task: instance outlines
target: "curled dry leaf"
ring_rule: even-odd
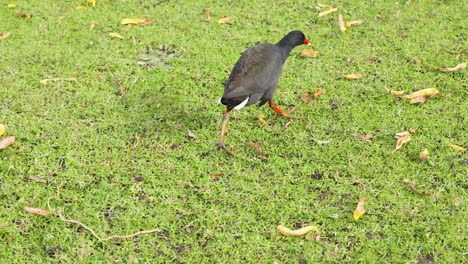
[[[265,157],[269,154],[267,152],[263,151],[260,145],[261,144],[259,144],[255,142],[250,141],[247,145],[253,148],[255,152],[259,155],[263,157]]]
[[[281,225],[277,225],[279,226],[277,228],[280,233],[286,236],[300,236],[312,231],[318,232],[320,230],[315,226],[307,226],[296,230],[292,230],[288,228]]]
[[[6,126],[4,124],[0,124],[0,136],[2,136],[6,131]]]
[[[327,7],[331,7],[327,10],[322,12],[320,12],[318,16],[320,17],[325,16],[334,12],[338,11],[338,8],[330,6]]]
[[[427,148],[423,149],[422,149],[419,154],[419,159],[422,161],[426,161],[429,157],[429,152]]]
[[[124,37],[117,33],[113,32],[112,32],[108,34],[108,35],[113,38],[126,39]]]
[[[319,52],[319,51],[308,50],[306,49],[302,51],[300,55],[301,57],[305,57],[314,58],[318,56]]]
[[[209,8],[205,8],[204,13],[204,18],[205,16],[204,21],[206,22],[210,22],[211,20],[210,12],[211,12]]]
[[[344,22],[343,16],[340,14],[338,14],[338,24],[341,31],[343,32],[347,30],[346,26]]]
[[[433,88],[427,88],[425,89],[419,90],[408,95],[404,95],[399,97],[401,98],[409,100],[410,100],[414,99],[418,97],[424,97],[429,98],[431,97],[439,94],[439,92],[437,89]]]
[[[48,216],[49,212],[45,210],[39,208],[25,207],[24,206],[24,210],[29,213],[40,216],[46,216],[44,217]]]
[[[389,89],[385,86],[384,89],[389,93],[395,96],[401,96],[405,94],[405,91],[397,91]]]
[[[448,72],[452,72],[460,70],[465,69],[467,65],[467,62],[466,62],[458,64],[454,67],[450,68],[448,67],[444,67],[440,68],[440,71],[443,72],[447,73]]]
[[[326,92],[326,90],[319,88],[314,92],[314,95],[313,95],[315,99],[318,99],[319,95],[327,93]]]
[[[393,154],[393,153],[401,148],[403,144],[407,143],[407,142],[411,141],[411,133],[413,133],[417,130],[415,128],[411,128],[410,131],[406,131],[395,134],[395,138],[397,139],[397,142],[394,150],[388,154]]]
[[[301,100],[306,103],[310,105],[308,106],[312,106],[312,101],[310,97],[310,92],[305,92],[301,94]]]
[[[96,24],[96,21],[94,20],[92,20],[90,24],[89,31],[92,31],[94,28]]]
[[[15,142],[15,137],[13,136],[8,136],[6,137],[2,140],[0,142],[0,150],[1,150],[5,149],[11,145]]]
[[[129,24],[137,25],[141,25],[143,26],[148,25],[156,21],[153,19],[149,19],[131,18],[125,18],[121,20],[121,24],[124,25],[131,25]]]
[[[366,208],[365,210],[364,206],[368,200],[368,197],[363,197],[358,203],[358,204],[355,211],[354,210],[353,216],[354,220],[358,220],[360,217],[366,213]]]
[[[18,16],[27,20],[31,18],[31,14],[22,12],[17,14]]]
[[[232,24],[232,20],[228,17],[224,17],[220,19],[217,21],[219,24]]]
[[[352,26],[360,25],[364,22],[361,20],[356,20],[354,21],[346,22],[345,25],[346,29],[348,29]]]
[[[265,125],[268,123],[264,120],[264,116],[262,115],[258,115],[257,117],[257,121],[258,120],[260,124]]]
[[[350,80],[354,80],[366,77],[366,74],[348,74],[350,75],[346,75],[345,78],[345,79]]]
[[[371,142],[371,139],[373,135],[371,134],[373,133],[368,133],[365,135],[357,133],[352,133],[351,135],[355,137],[359,138],[368,142]]]
[[[458,145],[452,144],[451,144],[448,146],[452,148],[452,149],[460,152],[464,152],[465,150],[466,149]]]
[[[6,31],[5,31],[1,33],[0,36],[0,40],[3,40],[9,37],[10,33]]]

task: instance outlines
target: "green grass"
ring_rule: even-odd
[[[309,1],[166,1],[154,6],[157,1],[97,1],[97,7],[75,10],[82,1],[17,1],[16,10],[5,7],[13,1],[0,3],[0,33],[7,30],[11,35],[0,43],[0,123],[7,125],[7,133],[16,136],[16,144],[0,153],[0,259],[2,263],[31,263],[50,262],[71,263],[152,263],[157,262],[236,263],[360,262],[369,263],[461,263],[467,261],[466,221],[467,155],[448,148],[448,144],[467,146],[467,101],[466,70],[447,74],[437,71],[440,66],[453,66],[467,60],[445,51],[466,51],[466,11],[459,1],[411,1],[343,1],[336,3],[346,21],[361,19],[365,22],[343,33],[338,30],[335,14],[317,19],[316,3]],[[292,29],[303,30],[320,54],[315,60],[298,57],[304,46],[293,50],[284,68],[275,100],[280,107],[298,106],[294,114],[305,118],[301,120],[273,119],[274,113],[267,107],[248,107],[231,115],[225,144],[236,152],[232,158],[214,147],[219,133],[223,107],[216,104],[232,66],[244,49],[257,43],[275,42]],[[66,217],[81,221],[103,236],[131,233],[159,227],[163,232],[101,243],[84,229],[51,216],[43,217],[27,214],[23,206],[47,209],[47,197],[58,196],[51,204]],[[413,105],[387,94],[383,86],[408,92],[434,86],[443,94],[421,105]],[[314,224],[320,229],[319,240],[312,234],[297,238],[281,236],[275,228],[279,223],[293,229]],[[394,134],[413,127],[418,129],[409,143],[392,155],[387,155],[395,146]],[[156,22],[145,27],[135,26],[126,32],[119,20],[128,17],[155,18]],[[304,91],[315,91],[319,86],[327,91],[310,107],[299,98]],[[351,217],[358,200],[368,195],[367,212],[358,222]],[[250,141],[258,142],[269,155],[264,160],[246,145]],[[401,181],[411,179],[417,188],[430,194],[423,196],[414,193]],[[372,144],[355,138],[350,133],[374,133]],[[350,73],[366,73],[367,78],[347,82],[341,78]],[[78,81],[59,81],[44,86],[39,80],[71,77]],[[429,149],[430,159],[421,163],[417,157],[422,148]],[[139,66],[137,62],[145,53],[153,59],[149,66]],[[232,17],[233,25],[220,25],[215,21],[224,16]],[[212,23],[203,22],[204,8],[211,8]],[[125,88],[125,97],[121,95],[111,75]],[[271,125],[260,125],[256,119],[261,113]],[[17,16],[18,11],[33,14],[29,21]],[[30,181],[30,176],[42,176],[48,183]],[[126,40],[109,38],[109,32],[120,33]],[[332,141],[327,147],[318,145],[314,139]],[[97,20],[95,30],[88,31],[91,20]],[[211,174],[223,174],[216,180],[209,179]],[[187,129],[199,138],[189,139]]]

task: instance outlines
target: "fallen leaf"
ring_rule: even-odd
[[[82,4],[78,6],[74,9],[79,10],[84,9],[88,7],[88,5],[86,4]]]
[[[420,97],[416,97],[409,100],[409,103],[412,104],[419,103],[423,103],[427,101],[428,99],[429,98],[422,96],[418,96]]]
[[[10,33],[6,31],[4,31],[4,32],[0,34],[0,40],[3,40],[9,37]]]
[[[258,120],[260,124],[265,125],[268,123],[264,120],[264,116],[262,115],[258,115],[257,117],[257,121]]]
[[[13,136],[8,136],[6,137],[2,140],[0,142],[0,150],[1,150],[5,149],[11,145],[15,142],[15,137]]]
[[[189,129],[187,129],[188,135],[189,137],[193,139],[197,139],[197,136]]]
[[[350,75],[346,75],[345,78],[345,79],[350,80],[354,80],[366,77],[366,74],[348,74]]]
[[[232,20],[228,17],[224,17],[220,19],[217,21],[219,24],[232,24]]]
[[[320,17],[325,16],[334,12],[338,11],[338,8],[334,7],[331,8],[325,11],[321,12],[320,12],[318,16]]]
[[[450,68],[448,67],[444,67],[440,68],[440,71],[445,73],[450,72],[459,71],[457,70],[465,69],[467,65],[467,62],[465,62],[459,64],[454,67]]]
[[[361,20],[358,20],[354,21],[346,22],[345,25],[346,29],[349,29],[351,26],[360,25],[364,22]]]
[[[358,203],[358,204],[355,211],[354,210],[353,216],[354,220],[358,220],[360,217],[366,213],[364,206],[368,200],[368,197],[363,197]]]
[[[92,20],[90,24],[89,31],[92,31],[94,28],[97,22],[94,20]]]
[[[269,154],[267,152],[263,151],[260,145],[261,144],[259,144],[255,142],[249,141],[247,145],[253,148],[255,152],[259,155],[263,157],[265,157]]]
[[[113,32],[109,33],[109,36],[113,38],[126,39],[124,37],[117,33]]]
[[[138,25],[142,25],[144,26],[152,23],[156,20],[152,19],[148,19],[132,18],[125,18],[121,20],[121,24],[124,25],[133,24]]]
[[[423,89],[412,93],[408,95],[401,96],[400,98],[406,99],[409,100],[414,99],[418,97],[424,97],[429,98],[435,95],[439,94],[439,92],[437,89],[433,88],[426,88],[428,89]]]
[[[72,77],[68,77],[70,78],[56,78],[46,79],[40,80],[40,83],[46,85],[51,82],[64,81],[77,81],[77,79]]]
[[[327,93],[326,92],[326,90],[319,88],[314,92],[314,95],[313,95],[315,99],[318,99],[319,95]]]
[[[7,7],[12,9],[15,8],[16,8],[16,4],[11,4],[13,3],[9,4],[8,3]]]
[[[5,133],[6,129],[6,126],[4,124],[0,124],[0,136],[1,136]]]
[[[18,16],[27,20],[31,18],[31,14],[22,12],[17,14]]]
[[[47,181],[41,177],[40,176],[32,175],[28,178],[31,180],[37,182],[43,183],[47,183]]]
[[[454,150],[461,152],[465,152],[465,148],[458,145],[452,144],[448,145]]]
[[[423,149],[422,149],[419,154],[419,159],[423,161],[426,161],[429,157],[429,152],[427,148]]]
[[[342,32],[346,31],[347,29],[344,22],[343,17],[341,14],[338,14],[338,23],[339,27]]]
[[[371,139],[373,135],[372,133],[368,133],[365,135],[357,133],[352,133],[351,135],[355,137],[359,138],[368,142],[371,142]]]
[[[402,147],[402,145],[410,141],[411,141],[411,136],[410,131],[406,131],[402,132],[395,134],[395,138],[398,139],[394,150],[388,154],[391,154],[398,150]],[[414,133],[413,131],[412,133]],[[414,130],[415,132],[415,129]]]
[[[318,232],[319,231],[317,227],[313,226],[307,226],[296,230],[292,230],[288,228],[281,225],[280,226],[279,224],[277,228],[280,233],[286,236],[300,236],[312,231]]]
[[[310,92],[305,92],[301,94],[301,100],[306,103],[310,105],[308,106],[312,106],[312,101],[310,97]]]
[[[93,7],[97,6],[96,5],[96,0],[87,0],[87,3],[91,5]]]
[[[388,89],[385,85],[384,89],[389,93],[395,96],[401,96],[405,94],[405,91],[397,91]]]
[[[411,133],[415,133],[417,130],[417,128],[410,128],[409,131]]]
[[[327,4],[319,3],[318,2],[318,7],[323,8],[332,8],[335,6],[331,6]]]
[[[205,15],[204,21],[206,22],[210,22],[211,20],[210,12],[211,12],[209,8],[205,8],[204,17]]]
[[[211,177],[209,178],[213,180],[218,178],[222,176],[222,174],[220,173],[214,173],[216,174],[212,174],[208,177]]]
[[[44,217],[48,216],[49,212],[39,208],[25,207],[24,206],[24,210],[29,213],[40,216],[46,216]]]
[[[300,55],[301,57],[305,57],[314,58],[318,56],[319,52],[320,51],[306,50],[308,49],[304,50],[303,50]]]

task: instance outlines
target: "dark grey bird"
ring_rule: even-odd
[[[300,30],[295,30],[290,32],[285,36],[276,44],[261,44],[251,47],[244,52],[234,66],[228,80],[225,84],[224,89],[224,93],[220,101],[227,108],[223,116],[222,128],[220,138],[215,144],[232,156],[232,152],[227,149],[224,144],[224,139],[230,112],[233,109],[238,110],[246,106],[259,102],[259,107],[268,102],[271,108],[280,115],[291,118],[298,118],[288,114],[293,110],[284,111],[276,105],[273,100],[278,83],[282,67],[288,56],[291,50],[297,46],[304,44],[308,45],[309,41]]]

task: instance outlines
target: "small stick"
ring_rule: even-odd
[[[126,96],[125,89],[118,81],[115,77],[111,70],[109,68],[107,64],[106,63],[106,67],[111,77],[116,85],[119,89],[121,95],[123,99],[126,99]]]

